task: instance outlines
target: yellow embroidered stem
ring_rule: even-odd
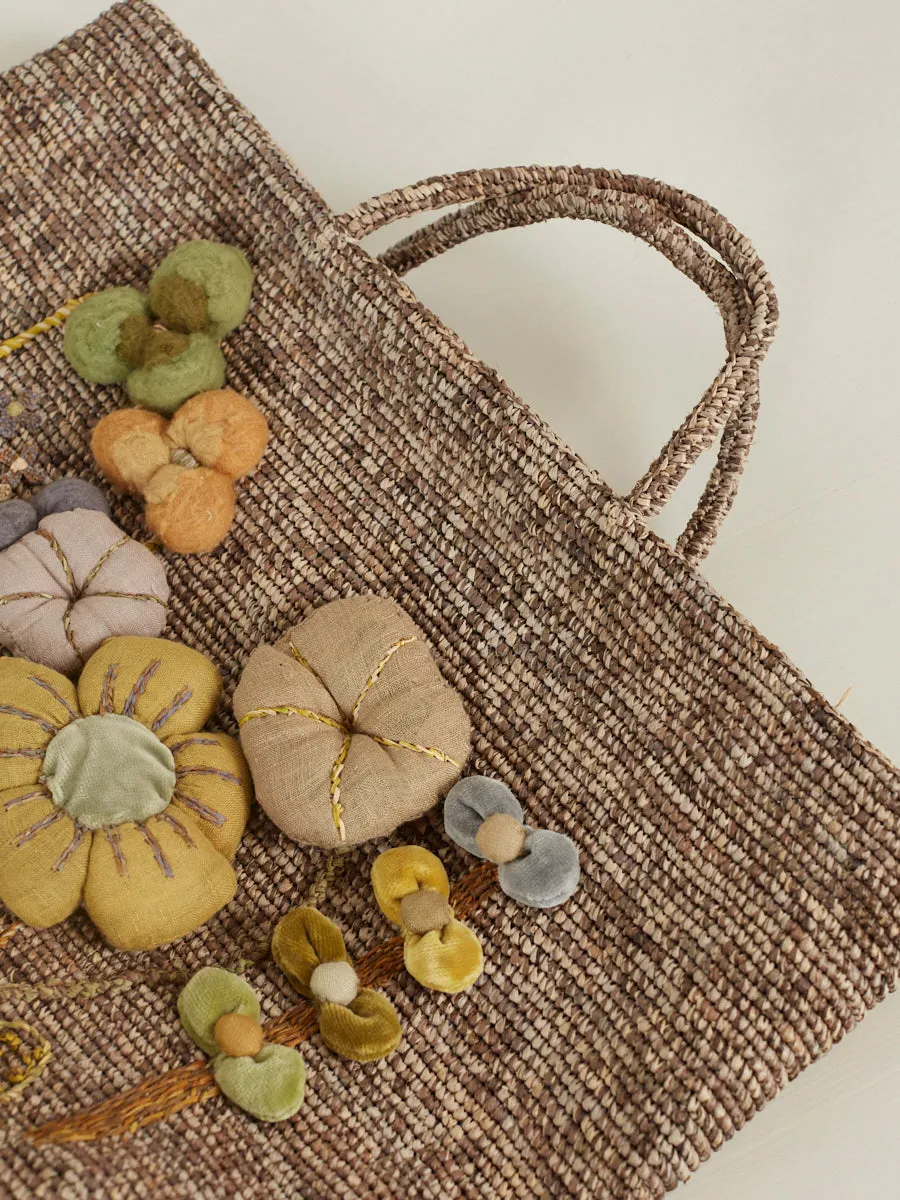
[[[86,293],[80,297],[66,300],[63,305],[52,314],[25,331],[6,339],[0,343],[0,359],[4,358],[45,332],[62,325],[74,309],[90,297],[94,293]]]
[[[51,1044],[36,1028],[21,1020],[0,1021],[0,1102],[5,1102],[13,1095],[23,1090],[40,1076],[52,1056]]]
[[[20,927],[22,923],[17,920],[13,920],[10,924],[0,928],[0,948],[6,945]]]
[[[346,841],[346,831],[342,817],[344,809],[340,802],[340,779],[351,743],[351,736],[348,732],[333,766],[330,781],[330,797],[335,828],[338,832],[341,842]]]

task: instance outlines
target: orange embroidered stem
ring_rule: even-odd
[[[9,942],[16,932],[21,927],[21,923],[17,920],[13,920],[10,924],[0,929],[0,949]]]
[[[125,1134],[132,1133],[165,1117],[172,1116],[183,1109],[211,1098],[220,1092],[208,1063],[204,1060],[193,1062],[154,1079],[145,1081],[137,1087],[72,1118],[63,1118],[45,1125],[27,1135],[36,1145],[77,1141],[92,1141],[112,1133]]]
[[[35,1145],[97,1140],[104,1137],[131,1133],[220,1094],[206,1060],[198,1060],[147,1080],[120,1095],[74,1115],[49,1122],[25,1134]],[[394,937],[368,951],[356,964],[361,986],[379,986],[397,976],[403,968],[403,937]],[[267,1041],[295,1047],[306,1041],[317,1027],[317,1016],[310,1004],[302,1002],[264,1026]],[[452,891],[450,899],[458,916],[463,918],[476,909],[496,887],[497,873],[494,864],[482,864],[462,878]]]
[[[28,343],[41,334],[62,325],[72,311],[94,293],[88,293],[74,299],[67,299],[62,306],[49,316],[23,332],[6,339],[0,343],[0,359],[4,358]]]

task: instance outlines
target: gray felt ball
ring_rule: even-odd
[[[25,500],[13,499],[0,504],[0,549],[4,549],[20,539],[23,536],[37,527],[38,516],[32,505]]]
[[[56,480],[39,490],[32,498],[32,504],[40,519],[53,513],[71,511],[79,509],[98,511],[109,517],[110,510],[105,496],[101,490],[87,481],[76,477],[65,477]]]
[[[484,857],[475,840],[477,831],[487,818],[497,813],[508,813],[521,822],[523,818],[523,810],[517,799],[506,785],[499,781],[485,776],[469,776],[459,781],[449,792],[444,803],[444,823],[447,834],[459,845],[470,853],[480,858]]]
[[[498,880],[503,891],[513,899],[527,907],[549,908],[563,903],[575,892],[580,880],[580,867],[577,847],[567,835],[547,830],[529,830],[526,837],[524,854],[518,859],[498,867]]]

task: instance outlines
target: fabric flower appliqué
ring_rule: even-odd
[[[209,1056],[216,1081],[225,1096],[249,1114],[263,1121],[274,1122],[285,1120],[296,1114],[304,1101],[306,1070],[303,1058],[298,1049],[265,1041],[265,1032],[260,1023],[261,1008],[255,992],[245,980],[221,968],[203,967],[193,976],[179,995],[178,1010],[184,1028],[196,1045]]]
[[[127,950],[148,949],[178,939],[199,927],[232,898],[237,884],[231,862],[246,824],[251,798],[249,773],[237,742],[226,734],[200,731],[218,703],[222,684],[215,666],[201,654],[181,644],[155,638],[117,637],[107,640],[87,661],[77,685],[49,668],[19,658],[0,659],[0,899],[23,923],[44,928],[64,920],[81,904],[110,944]]]
[[[30,391],[14,396],[0,390],[0,440],[10,440],[23,430],[34,431],[43,424],[44,416],[41,406],[41,399],[37,392]]]

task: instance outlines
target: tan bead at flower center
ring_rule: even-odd
[[[498,864],[504,864],[520,858],[525,847],[526,829],[512,814],[500,812],[492,814],[484,821],[475,834],[475,840],[479,849],[486,859]]]
[[[327,1003],[347,1006],[351,1004],[359,992],[359,979],[353,966],[348,961],[332,961],[319,964],[312,973],[308,984],[315,999],[321,1004]]]
[[[214,1028],[214,1040],[221,1051],[232,1057],[254,1057],[259,1054],[263,1046],[264,1038],[263,1030],[258,1021],[251,1016],[239,1013],[228,1013],[219,1018]]]
[[[405,896],[400,903],[401,922],[410,933],[422,934],[435,930],[440,930],[453,919],[453,911],[447,900],[438,892],[430,889],[422,889]]]

